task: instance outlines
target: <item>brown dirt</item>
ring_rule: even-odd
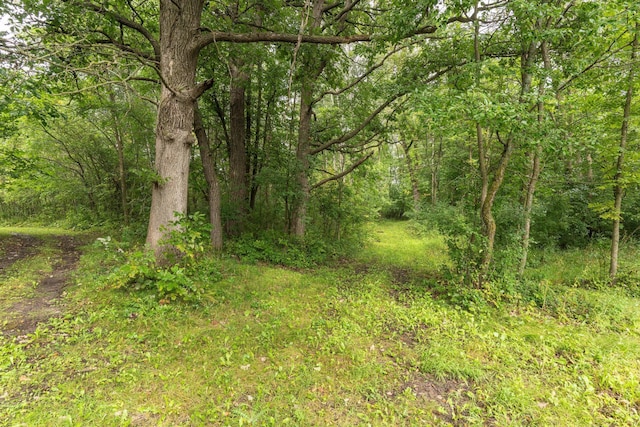
[[[17,261],[26,258],[34,253],[36,248],[42,244],[41,241],[31,236],[16,233],[11,235],[10,237],[0,238],[0,275]]]
[[[75,268],[80,256],[78,248],[80,244],[76,238],[68,236],[51,237],[55,240],[55,244],[61,253],[60,258],[54,263],[52,272],[41,279],[36,287],[34,296],[15,303],[8,310],[10,320],[2,327],[1,332],[8,335],[24,335],[35,331],[38,324],[61,314],[62,310],[59,299],[63,292],[65,287],[69,284],[70,274]],[[9,238],[0,240],[0,247],[4,248],[4,253],[8,255],[0,264],[0,274],[7,268],[17,261],[32,255],[44,242],[33,237],[21,235],[14,235]]]

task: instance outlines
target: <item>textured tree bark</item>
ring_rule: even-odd
[[[298,133],[298,144],[296,152],[297,167],[295,176],[298,189],[298,193],[294,203],[291,224],[291,234],[300,238],[304,237],[306,229],[305,224],[308,202],[310,195],[310,187],[308,173],[310,165],[309,158],[311,128],[312,108],[310,104],[310,100],[312,96],[313,83],[305,83],[302,90],[300,105]]]
[[[298,143],[296,151],[297,166],[295,176],[298,194],[294,201],[290,227],[290,234],[300,238],[305,238],[307,209],[311,189],[309,179],[311,135],[312,103],[315,79],[322,73],[326,65],[326,61],[312,57],[304,67],[307,71],[304,75],[302,85],[299,115],[298,136]],[[311,33],[321,26],[324,0],[317,0],[313,2],[312,20],[309,25]]]
[[[632,100],[636,67],[636,61],[638,46],[638,34],[640,31],[640,24],[636,23],[634,38],[632,44],[630,67],[624,107],[620,141],[616,166],[616,172],[613,179],[614,183],[613,193],[614,195],[614,217],[612,231],[611,250],[609,276],[612,284],[615,284],[618,267],[620,231],[622,201],[624,196],[624,187],[622,182],[624,163],[624,157],[627,143]]]
[[[211,228],[210,237],[213,249],[217,251],[222,250],[223,244],[222,222],[221,211],[221,194],[218,176],[215,169],[215,165],[213,160],[209,138],[204,128],[200,112],[196,106],[194,114],[194,130],[198,143],[204,173],[208,188],[208,193],[209,215]]]
[[[242,233],[247,212],[248,192],[247,165],[246,134],[247,126],[245,113],[246,97],[246,87],[249,75],[241,69],[242,61],[232,60],[229,65],[231,75],[230,98],[230,134],[228,150],[229,158],[229,197],[231,208],[231,215],[226,224],[228,235],[236,236]]]
[[[191,147],[194,142],[193,134],[195,90],[195,80],[198,52],[198,47],[192,43],[199,32],[203,0],[184,0],[179,4],[170,0],[160,0],[160,73],[162,85],[157,117],[155,151],[155,169],[157,176],[152,188],[152,201],[146,242],[154,251],[158,258],[162,260],[163,250],[162,239],[177,215],[186,214],[189,166]]]

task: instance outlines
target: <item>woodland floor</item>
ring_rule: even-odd
[[[450,264],[442,235],[417,232],[409,223],[372,224],[369,243],[352,257],[333,264],[308,268],[288,268],[222,256],[202,260],[202,298],[196,303],[162,302],[153,291],[117,287],[112,275],[126,260],[122,244],[107,236],[88,246],[90,236],[49,229],[0,229],[0,426],[301,426],[525,426],[640,425],[640,300],[615,289],[578,289],[576,282],[602,264],[599,260],[607,255],[599,247],[545,254],[545,262],[535,261],[529,281],[512,283],[506,278],[481,294],[445,280],[443,266]],[[625,248],[630,262],[640,259],[640,250]]]
[[[42,238],[16,233],[8,235],[0,235],[0,276],[4,275],[15,264],[25,260],[37,253],[44,245],[53,245],[59,250],[59,254],[51,265],[52,269],[39,278],[33,287],[33,291],[29,296],[10,303],[3,313],[4,321],[0,326],[0,330],[4,335],[17,336],[33,333],[39,324],[63,313],[60,298],[70,280],[70,273],[76,268],[80,255],[78,238],[64,235],[52,236]]]

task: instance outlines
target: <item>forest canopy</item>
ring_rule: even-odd
[[[303,242],[344,242],[359,238],[362,224],[379,217],[414,219],[445,234],[453,262],[468,281],[480,286],[495,271],[525,272],[530,247],[573,247],[606,240],[611,246],[609,277],[615,281],[620,240],[632,239],[640,228],[638,134],[638,41],[640,6],[636,1],[539,0],[364,2],[358,0],[180,1],[9,0],[0,5],[6,26],[0,36],[0,221],[55,221],[78,228],[103,225],[142,236],[159,257],[167,250],[166,237],[194,216],[207,215],[213,249],[248,235],[275,234]]]

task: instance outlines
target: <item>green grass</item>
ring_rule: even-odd
[[[41,238],[63,235],[78,235],[81,233],[79,232],[62,228],[50,227],[28,226],[30,227],[0,226],[0,236],[8,236],[14,234],[22,234],[31,236]]]
[[[371,242],[357,257],[361,261],[389,267],[402,268],[408,268],[420,272],[433,272],[449,261],[446,252],[446,245],[442,236],[435,233],[424,236],[412,227],[409,222],[396,222],[388,221],[386,222],[372,224],[369,234]]]
[[[26,339],[0,338],[0,425],[51,426],[83,425],[124,426],[368,426],[497,425],[503,426],[592,425],[634,426],[640,424],[640,300],[614,293],[558,287],[546,279],[555,292],[543,307],[518,298],[497,308],[473,312],[460,309],[429,294],[421,274],[403,276],[400,289],[389,269],[400,269],[428,273],[447,261],[440,237],[416,237],[406,223],[386,223],[374,225],[376,238],[352,265],[328,266],[302,272],[225,260],[218,261],[224,279],[207,284],[202,304],[192,306],[183,304],[161,305],[151,293],[130,293],[113,289],[103,276],[109,269],[104,248],[89,247],[66,301],[69,313],[44,325]]]

